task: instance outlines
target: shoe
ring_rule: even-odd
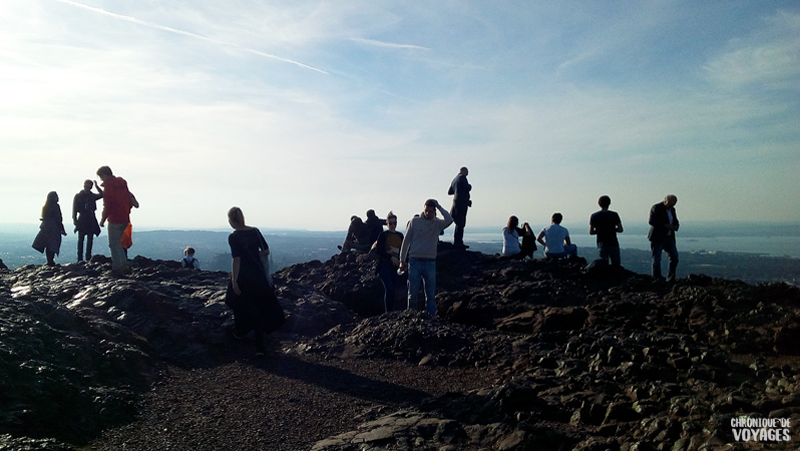
[[[265,357],[265,351],[263,350],[257,350],[255,354],[256,357]]]

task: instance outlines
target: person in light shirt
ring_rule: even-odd
[[[560,213],[554,213],[551,218],[551,224],[543,229],[537,237],[537,241],[545,247],[544,252],[546,257],[556,259],[567,257],[577,257],[577,246],[571,243],[568,229],[560,225],[564,216]]]

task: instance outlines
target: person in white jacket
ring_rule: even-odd
[[[434,199],[427,199],[421,216],[413,218],[409,223],[400,251],[400,271],[408,271],[408,309],[418,309],[418,298],[421,282],[424,282],[425,296],[425,309],[431,316],[435,316],[436,312],[435,290],[436,286],[436,261],[439,234],[453,223],[453,217]],[[437,218],[436,214],[437,208],[442,215],[444,219]]]

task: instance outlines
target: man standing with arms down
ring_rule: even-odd
[[[424,280],[426,310],[431,316],[435,316],[436,310],[435,292],[436,288],[436,261],[439,234],[453,222],[451,215],[434,199],[428,199],[425,203],[424,211],[420,217],[416,217],[411,220],[402,243],[400,254],[400,268],[402,272],[408,270],[408,309],[417,309],[420,282]],[[436,218],[436,209],[440,211],[444,219]]]
[[[471,186],[467,180],[468,171],[467,167],[462,167],[457,175],[453,180],[447,194],[454,196],[452,206],[450,213],[455,223],[454,238],[454,245],[459,248],[466,249],[468,246],[463,245],[463,236],[466,220],[467,210],[472,204],[470,197]]]
[[[609,196],[604,195],[599,198],[598,204],[601,208],[601,210],[592,214],[590,218],[590,235],[597,235],[597,246],[599,250],[599,258],[605,262],[611,261],[611,265],[615,267],[620,267],[620,254],[619,243],[616,234],[623,232],[621,220],[617,212],[609,210],[611,200]]]
[[[666,281],[674,281],[676,274],[676,269],[679,261],[675,234],[679,228],[679,223],[674,206],[677,204],[677,197],[672,194],[666,196],[663,202],[656,204],[651,208],[649,218],[650,229],[648,234],[648,238],[651,243],[652,257],[652,276],[659,280],[663,280],[661,268],[662,251],[668,252],[669,258],[669,271]]]
[[[132,205],[132,196],[128,189],[126,181],[120,177],[115,177],[108,166],[103,166],[98,169],[97,174],[102,180],[102,185],[105,189],[103,193],[104,206],[100,226],[104,226],[106,220],[108,220],[108,237],[112,263],[112,272],[116,275],[122,275],[130,272],[125,253],[121,243],[122,236],[130,221],[130,212]]]

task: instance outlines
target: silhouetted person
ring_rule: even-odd
[[[125,252],[122,245],[122,237],[130,222],[130,212],[134,199],[128,188],[127,182],[120,177],[115,177],[108,166],[103,166],[98,169],[97,174],[102,180],[102,185],[105,189],[103,194],[104,208],[99,226],[103,228],[108,219],[108,239],[112,262],[112,272],[117,275],[130,273]]]
[[[375,244],[376,250],[379,260],[376,270],[384,286],[385,293],[384,298],[384,312],[389,311],[394,304],[395,298],[395,291],[399,278],[397,271],[400,265],[400,261],[399,257],[404,237],[402,233],[396,231],[398,220],[396,215],[391,210],[386,219],[388,230],[382,231],[378,236]]]
[[[348,229],[347,235],[343,243],[339,248],[342,253],[348,252],[353,249],[360,251],[368,251],[372,245],[373,241],[370,240],[370,234],[369,230],[360,217],[353,215]]]
[[[95,215],[96,207],[96,200],[103,198],[103,192],[96,183],[91,180],[84,181],[84,189],[75,195],[73,201],[72,217],[75,230],[78,234],[77,255],[78,261],[84,261],[84,237],[86,240],[86,260],[91,259],[92,254],[93,240],[95,236],[99,236],[101,231]],[[93,185],[97,189],[97,193],[92,192]]]
[[[450,214],[455,222],[454,239],[454,246],[461,248],[467,248],[463,242],[463,237],[466,220],[467,210],[472,204],[470,197],[471,185],[467,182],[468,168],[463,166],[451,183],[448,194],[454,196]]]
[[[279,304],[273,288],[269,283],[261,256],[269,255],[269,246],[258,229],[246,225],[242,210],[238,207],[232,207],[228,213],[228,222],[234,230],[229,236],[228,240],[232,256],[232,271],[225,302],[233,310],[235,325],[233,333],[234,338],[240,339],[252,330],[255,331],[256,356],[264,356],[265,352],[264,342],[265,334],[273,332],[285,321],[285,315]]]
[[[3,263],[2,259],[0,259],[0,270],[8,270],[9,268]]]
[[[184,257],[181,262],[182,268],[195,269],[200,269],[200,262],[194,257],[195,249],[189,246],[185,248],[184,253]]]
[[[648,238],[651,243],[652,259],[652,276],[657,279],[663,280],[661,268],[662,251],[666,252],[669,256],[669,267],[667,281],[673,281],[676,277],[676,270],[679,260],[675,234],[678,230],[680,225],[674,207],[677,203],[677,196],[670,194],[665,197],[664,201],[654,205],[650,210],[649,221],[650,229],[648,234]]]
[[[61,210],[58,203],[59,199],[57,193],[54,191],[48,194],[42,210],[40,221],[40,230],[34,240],[32,247],[41,253],[45,253],[48,266],[55,266],[54,258],[59,254],[62,236],[67,236],[63,226],[63,219]]]
[[[541,231],[536,239],[545,247],[544,252],[546,257],[551,258],[562,258],[568,256],[577,257],[577,246],[571,243],[568,230],[559,224],[563,221],[563,217],[561,213],[554,213],[551,219],[552,223]]]
[[[453,223],[453,217],[434,199],[429,199],[425,202],[423,214],[419,217],[415,217],[410,221],[401,247],[400,258],[400,269],[408,272],[408,309],[417,309],[420,286],[424,281],[426,311],[433,317],[436,313],[436,303],[435,299],[436,283],[436,258],[440,233]],[[441,212],[444,219],[436,218],[437,209]]]
[[[503,244],[502,255],[514,258],[523,259],[527,256],[533,258],[533,253],[536,249],[535,241],[533,238],[534,233],[527,222],[523,224],[522,228],[518,228],[519,222],[517,216],[511,216],[508,221],[507,225],[503,230]],[[523,242],[521,247],[519,240],[520,237],[523,237]]]
[[[599,197],[598,204],[601,208],[601,210],[592,214],[590,218],[590,227],[589,234],[597,236],[597,245],[599,252],[599,258],[605,262],[610,259],[612,266],[620,266],[620,252],[619,243],[616,234],[623,232],[621,220],[617,212],[609,210],[611,202],[610,196],[604,196]]]
[[[364,222],[367,227],[369,234],[370,246],[375,242],[380,234],[384,231],[383,226],[387,225],[387,220],[385,219],[378,218],[374,210],[371,209],[366,212],[367,219]]]

